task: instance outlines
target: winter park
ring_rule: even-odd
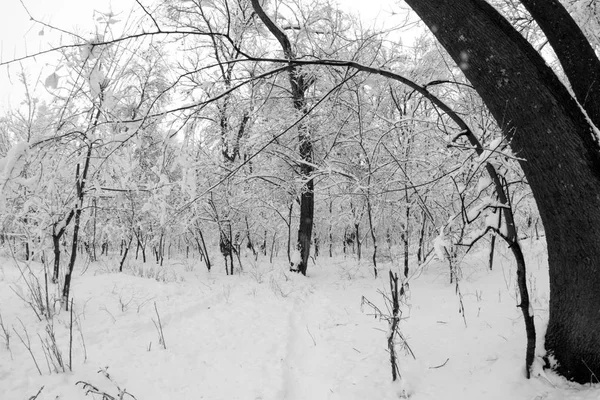
[[[121,1],[5,0],[0,18],[0,400],[196,400],[412,399],[417,400],[598,400],[600,395],[600,3],[588,0],[128,0]]]

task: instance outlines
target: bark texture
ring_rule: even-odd
[[[575,101],[535,50],[499,13],[483,0],[407,0],[407,2],[428,26],[469,79],[492,113],[508,139],[514,152],[524,160],[521,164],[535,197],[546,232],[550,272],[550,318],[546,336],[546,349],[558,362],[557,370],[566,377],[581,382],[590,382],[593,374],[600,376],[600,225],[600,152],[590,127]]]

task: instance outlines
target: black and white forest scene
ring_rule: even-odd
[[[600,400],[600,0],[3,0],[0,13],[0,400]]]

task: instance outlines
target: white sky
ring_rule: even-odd
[[[20,0],[2,0],[2,11],[0,15],[0,61],[4,62],[27,54],[31,54],[50,47],[49,43],[59,43],[61,38],[59,33],[51,33],[47,27],[43,29],[44,34],[40,35],[41,27],[30,20]],[[23,0],[23,3],[35,18],[66,30],[85,34],[93,32],[94,27],[93,22],[94,10],[105,12],[110,11],[112,1],[107,0]],[[23,89],[18,83],[17,74],[22,67],[18,64],[12,64],[7,71],[6,67],[0,67],[0,111],[7,108],[11,102],[19,101],[22,97],[17,93]],[[52,62],[52,57],[40,57],[34,60],[27,60],[22,63],[23,68],[30,72],[32,79],[36,79],[40,71],[47,63]],[[127,10],[135,4],[134,0],[118,0],[113,3],[112,7],[115,12]],[[66,44],[72,40],[63,35]]]
[[[94,11],[107,12],[111,10],[115,13],[126,16],[131,8],[137,6],[134,0],[21,0],[35,18],[68,31],[74,31],[85,36],[93,31]],[[57,33],[51,33],[48,28],[43,29],[44,34],[40,35],[41,27],[30,20],[20,0],[2,0],[2,9],[0,13],[0,62],[49,48],[49,43],[58,43],[61,35]],[[392,16],[392,12],[401,12],[396,0],[337,0],[341,7],[358,13],[367,27],[376,23],[397,24],[402,22],[402,15]],[[23,98],[19,93],[24,89],[19,85],[16,74],[21,68],[19,64],[12,64],[9,70],[5,67],[0,67],[0,113]],[[37,79],[41,69],[52,61],[52,57],[40,57],[35,60],[24,61],[22,65],[29,72],[32,79]],[[152,4],[150,0],[141,0],[144,5]],[[44,75],[51,72],[44,71],[41,78],[43,81]],[[63,35],[67,44],[70,39]]]

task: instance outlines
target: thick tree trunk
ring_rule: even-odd
[[[558,362],[557,371],[569,378],[581,382],[589,382],[593,374],[600,376],[600,251],[600,152],[586,119],[566,89],[539,55],[522,36],[484,0],[407,0],[407,2],[424,21],[457,63],[478,92],[511,142],[512,150],[522,159],[521,164],[533,192],[546,232],[550,272],[550,317],[546,337],[546,349]]]
[[[313,227],[314,205],[314,184],[313,180],[309,180],[304,186],[302,190],[300,208],[300,217],[298,233],[298,239],[299,249],[301,254],[302,262],[298,267],[299,272],[306,276],[307,266],[310,253],[312,231]],[[304,141],[301,145],[301,157],[305,160],[309,159],[312,163],[312,156],[308,158],[308,154],[312,155],[312,144],[309,139],[300,139]],[[302,164],[301,172],[304,177],[308,177],[312,171],[312,166]]]
[[[302,121],[298,125],[299,154],[302,161],[300,165],[300,175],[305,182],[301,188],[300,205],[300,213],[298,235],[298,245],[301,256],[301,264],[295,267],[305,276],[307,268],[310,251],[314,211],[314,181],[310,178],[313,171],[313,145],[307,123]],[[303,76],[297,67],[290,65],[288,72],[288,76],[290,84],[294,109],[304,116],[307,112],[305,93],[310,84]],[[251,0],[254,11],[272,34],[279,42],[287,60],[292,61],[296,60],[296,55],[287,36],[270,18],[263,9],[258,0]]]

